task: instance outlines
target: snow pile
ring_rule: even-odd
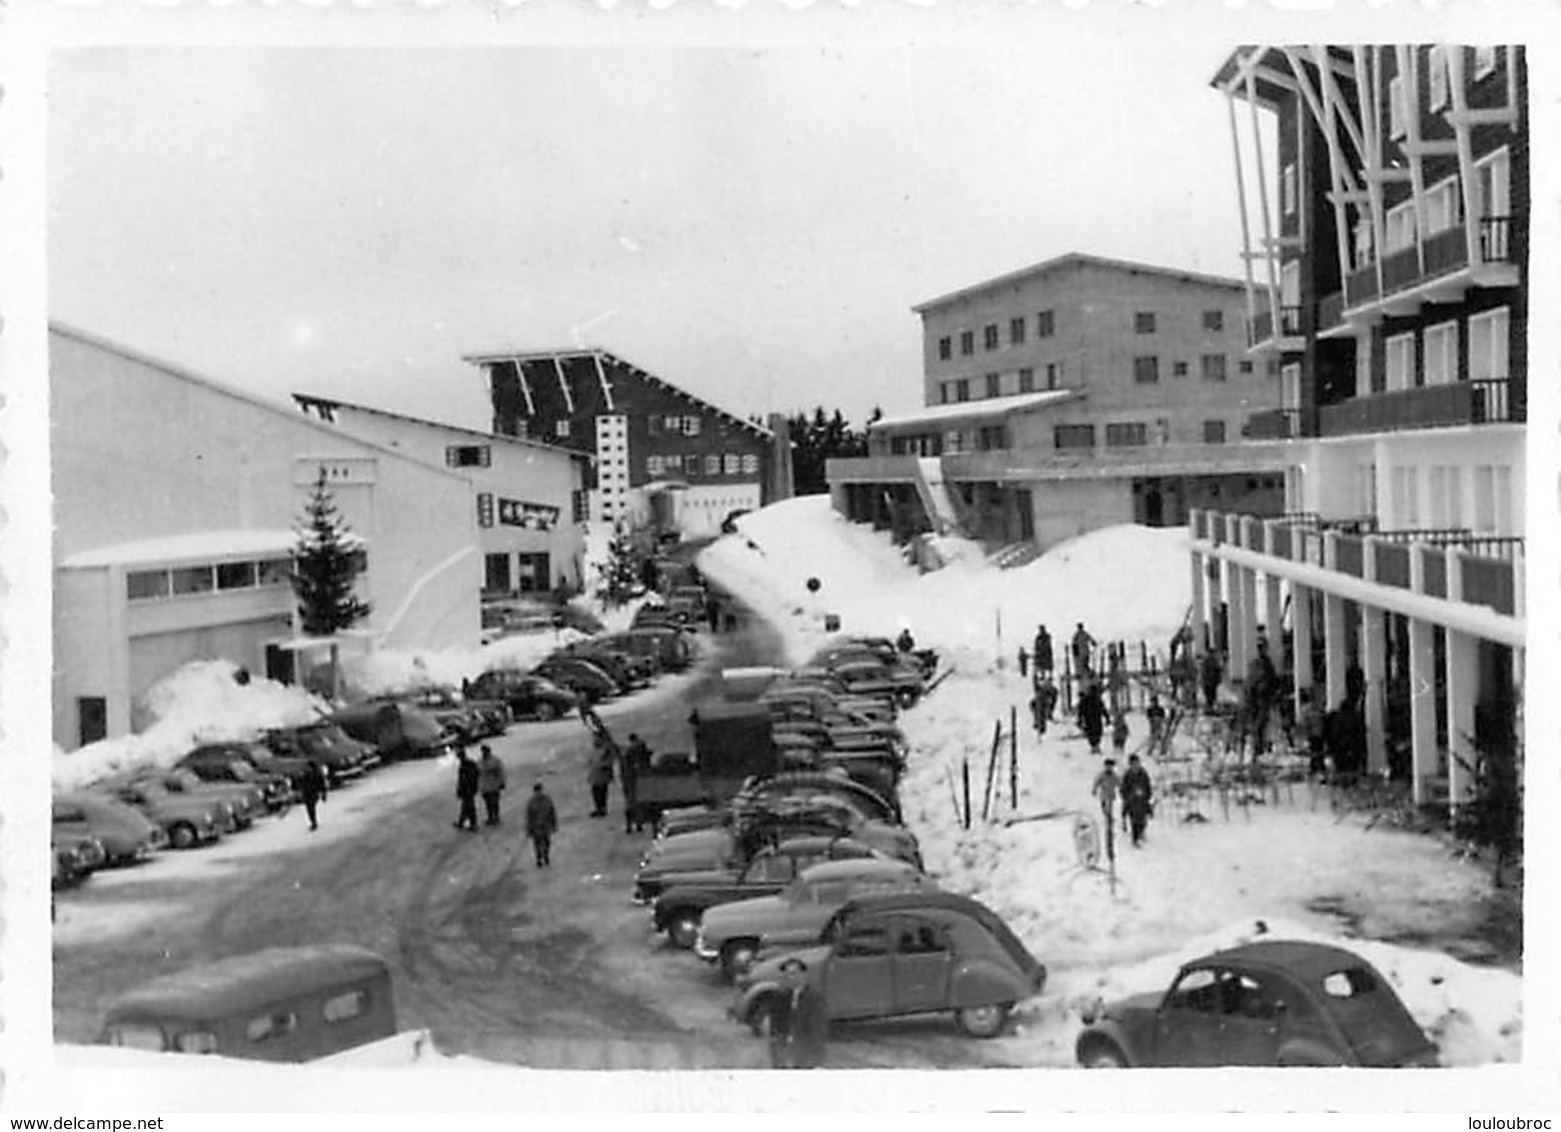
[[[1002,915],[1050,971],[1046,995],[1020,1010],[1018,1034],[1002,1039],[1017,1064],[1070,1064],[1083,1010],[1098,999],[1165,988],[1181,963],[1254,934],[1261,920],[1272,937],[1326,940],[1355,951],[1382,970],[1451,1066],[1520,1060],[1522,978],[1507,970],[1471,966],[1445,954],[1344,935],[1329,908],[1364,910],[1389,933],[1428,939],[1445,930],[1450,908],[1476,908],[1490,883],[1482,867],[1453,858],[1437,840],[1335,816],[1326,796],[1301,781],[1227,813],[1216,794],[1203,794],[1195,805],[1173,801],[1172,785],[1200,777],[1202,753],[1186,738],[1173,760],[1149,761],[1159,801],[1142,849],[1116,834],[1116,877],[1081,866],[1074,830],[1082,818],[1094,839],[1105,837],[1090,785],[1101,767],[1062,710],[1043,740],[1028,723],[1029,681],[1018,676],[1015,654],[1045,622],[1059,656],[1079,620],[1099,640],[1141,641],[1161,651],[1182,622],[1191,593],[1183,531],[1116,526],[1066,542],[1024,567],[1003,571],[971,557],[921,576],[881,532],[844,522],[821,496],[780,503],[739,519],[740,534],[721,540],[700,556],[700,568],[769,617],[784,634],[792,660],[801,661],[824,639],[823,613],[838,612],[844,630],[892,635],[903,624],[952,663],[952,671],[932,695],[899,718],[913,751],[900,792],[906,820],[920,838],[928,869],[948,889],[978,898]],[[1018,720],[1017,808],[1010,801],[1008,726]],[[962,830],[958,815],[968,765],[974,828]],[[1147,722],[1137,711],[1129,713],[1129,751],[1145,741]],[[991,759],[994,725],[1005,728],[996,763]],[[816,599],[804,587],[809,576],[821,580]]]
[[[119,770],[145,766],[169,766],[199,743],[250,739],[265,728],[308,723],[329,706],[303,689],[252,676],[242,684],[235,678],[240,668],[227,660],[188,663],[149,689],[143,700],[155,722],[141,733],[102,740],[66,754],[56,747],[52,778],[56,790],[72,790]]]

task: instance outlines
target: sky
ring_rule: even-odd
[[[1241,240],[1227,103],[1208,82],[1236,41],[1099,18],[940,41],[860,37],[807,42],[396,48],[85,47],[54,51],[48,67],[48,290],[51,318],[269,397],[309,392],[483,428],[490,422],[482,375],[462,354],[594,344],[740,415],[828,406],[859,424],[874,406],[899,412],[921,404],[921,332],[912,304],[1074,250],[1239,277]]]

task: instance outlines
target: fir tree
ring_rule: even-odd
[[[607,546],[607,559],[598,566],[604,592],[604,600],[611,605],[621,605],[629,599],[643,582],[641,556],[635,547],[632,537],[620,527],[616,528]]]
[[[308,636],[329,637],[367,616],[371,607],[353,594],[354,585],[362,566],[359,544],[340,515],[326,484],[326,472],[322,466],[299,523],[294,528],[298,538],[295,551],[296,563],[292,578],[303,633]]]

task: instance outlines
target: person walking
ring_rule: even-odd
[[[1125,645],[1107,645],[1107,684],[1110,708],[1113,713],[1121,713],[1125,708],[1126,678]]]
[[[1114,713],[1111,734],[1112,744],[1117,757],[1121,757],[1125,750],[1129,734],[1129,728],[1124,711],[1119,710]]]
[[[487,744],[480,747],[481,754],[478,763],[478,788],[484,803],[486,814],[486,824],[491,826],[500,825],[500,802],[501,794],[506,786],[506,774],[504,766]]]
[[[1115,807],[1118,796],[1120,782],[1115,770],[1115,759],[1107,758],[1104,762],[1103,769],[1096,775],[1091,788],[1091,793],[1097,800],[1101,808],[1105,825],[1108,830],[1112,827],[1115,817]]]
[[[614,777],[612,754],[605,744],[599,745],[588,774],[588,782],[592,798],[591,817],[602,817],[607,815],[607,806],[609,789]]]
[[[1091,673],[1091,655],[1096,642],[1086,629],[1083,623],[1079,622],[1073,635],[1070,647],[1076,676],[1083,677]]]
[[[1032,724],[1039,737],[1044,737],[1047,725],[1047,720],[1039,686],[1037,686],[1029,702],[1029,706],[1032,714]]]
[[[558,828],[558,820],[555,806],[541,782],[537,782],[534,786],[532,795],[528,802],[525,813],[526,833],[532,841],[536,865],[540,867],[550,866],[551,841]]]
[[[1033,643],[1032,658],[1035,669],[1038,674],[1050,675],[1054,670],[1054,662],[1052,638],[1046,627],[1043,623],[1038,628]]]
[[[1253,738],[1253,757],[1266,753],[1268,748],[1267,737],[1267,726],[1277,679],[1277,673],[1268,652],[1267,641],[1261,638],[1257,642],[1256,653],[1248,666],[1244,702],[1249,730]]]
[[[1151,742],[1157,744],[1162,741],[1165,725],[1166,713],[1164,708],[1161,704],[1157,693],[1151,693],[1150,703],[1145,710],[1146,719],[1148,723]]]
[[[1206,711],[1211,713],[1215,710],[1219,687],[1223,677],[1223,664],[1217,651],[1211,647],[1203,653],[1200,663],[1199,671]]]
[[[1044,721],[1049,724],[1053,722],[1059,695],[1058,687],[1048,671],[1039,682],[1036,694],[1042,713]]]
[[[1091,754],[1099,754],[1107,712],[1099,683],[1092,680],[1086,687],[1080,698],[1078,709],[1078,720],[1081,729],[1089,743]]]
[[[649,772],[651,757],[651,752],[644,740],[632,732],[623,759],[620,781],[624,799],[625,833],[642,832],[645,817],[637,804],[638,784],[641,776]]]
[[[480,773],[477,766],[470,758],[466,749],[463,745],[458,750],[456,793],[460,806],[457,820],[454,824],[455,828],[475,831],[477,827],[477,817],[475,801],[479,790]]]
[[[326,777],[317,760],[310,759],[300,777],[298,788],[309,822],[310,831],[318,830],[317,807],[328,795],[328,785]]]
[[[1135,754],[1129,757],[1129,766],[1121,780],[1120,793],[1123,810],[1129,826],[1133,845],[1141,846],[1147,821],[1152,813],[1153,785],[1148,773],[1141,763],[1139,756]]]
[[[897,638],[896,643],[899,652],[907,656],[913,652],[915,647],[915,640],[910,630],[907,626],[902,628]]]

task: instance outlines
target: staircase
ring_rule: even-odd
[[[955,503],[944,481],[941,459],[937,457],[919,457],[916,461],[917,469],[916,490],[936,534],[963,534]]]

